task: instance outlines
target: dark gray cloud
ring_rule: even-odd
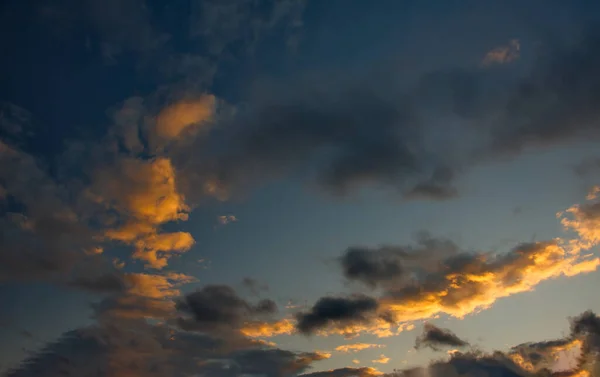
[[[447,68],[423,75],[412,83],[400,82],[391,70],[374,74],[350,72],[299,74],[301,79],[275,83],[258,83],[232,122],[211,135],[211,151],[201,157],[202,161],[187,161],[190,173],[218,181],[224,188],[232,190],[265,179],[291,174],[304,174],[331,193],[342,194],[365,184],[394,189],[409,199],[450,199],[460,194],[454,182],[459,174],[476,165],[508,155],[516,155],[526,148],[562,144],[582,140],[598,140],[597,86],[596,79],[600,47],[598,31],[591,27],[581,37],[562,46],[540,51],[538,59],[511,71],[506,67],[495,69],[477,67]]]
[[[267,350],[246,350],[234,353],[230,356],[235,362],[241,373],[254,374],[261,374],[270,377],[282,377],[290,375],[295,375],[308,369],[313,362],[326,358],[324,354],[309,352],[297,353],[289,351],[277,349],[271,349]]]
[[[377,301],[371,297],[357,295],[357,296],[345,298],[341,297],[326,297],[319,299],[309,311],[297,314],[297,329],[304,334],[311,334],[319,330],[324,329],[329,326],[343,326],[355,323],[362,323],[370,321],[378,307]]]
[[[348,248],[339,260],[342,267],[344,276],[349,280],[360,282],[374,288],[380,285],[397,284],[401,282],[405,283],[410,279],[417,278],[436,268],[441,260],[460,253],[459,247],[450,240],[434,238],[423,232],[417,237],[415,246],[385,246],[377,248],[355,247]]]
[[[317,361],[327,358],[326,354],[315,352],[295,352],[248,343],[236,348],[223,347],[223,340],[200,334],[177,331],[163,325],[151,325],[143,321],[124,320],[108,322],[66,333],[56,341],[48,344],[6,375],[10,377],[53,377],[57,375],[84,377],[105,377],[126,374],[161,377],[165,375],[180,377],[198,374],[220,377],[232,377],[248,374],[272,377],[296,376],[305,377],[372,377],[380,374],[373,368],[342,368],[319,372],[305,373]],[[455,353],[447,360],[436,360],[426,367],[400,370],[382,376],[387,377],[441,377],[454,376],[477,377],[569,377],[585,375],[586,370],[594,377],[599,364],[597,343],[600,319],[593,313],[587,312],[571,320],[573,333],[567,338],[546,342],[529,343],[515,347],[507,352],[484,353],[480,352]],[[515,349],[527,347],[541,354],[570,343],[577,338],[582,342],[582,353],[579,364],[571,371],[551,372],[547,363],[533,363],[533,368],[526,369],[516,361],[532,362],[527,353],[522,353],[524,359],[515,358]]]
[[[185,296],[183,300],[178,303],[178,309],[183,312],[191,314],[192,320],[182,320],[181,325],[188,329],[192,329],[204,331],[224,329],[225,330],[237,329],[246,321],[259,317],[273,315],[277,310],[277,305],[271,300],[265,299],[253,304],[240,297],[231,287],[223,285],[209,285],[202,288]]]
[[[496,377],[531,377],[535,375],[521,368],[507,357],[501,353],[497,353],[489,355],[483,355],[475,353],[461,354],[460,353],[453,356],[447,361],[434,362],[429,366],[425,368],[416,368],[397,372],[392,375],[396,377],[439,377],[454,376],[477,377],[483,376]]]
[[[309,373],[300,375],[299,377],[371,377],[379,375],[378,371],[372,368],[367,367],[355,368],[345,367],[347,368],[340,368],[326,371],[316,372]]]
[[[323,354],[310,352],[294,352],[247,343],[240,348],[232,348],[223,344],[223,340],[202,335],[175,331],[165,326],[147,324],[143,321],[128,321],[117,322],[112,321],[66,333],[56,341],[48,344],[6,375],[13,377],[53,377],[59,375],[70,377],[105,377],[125,375],[140,375],[152,377],[161,377],[166,376],[183,377],[197,374],[221,377],[233,377],[245,374],[254,374],[272,377],[283,377],[304,372],[315,362],[327,357]]]
[[[437,351],[441,347],[465,347],[469,345],[469,343],[463,340],[450,330],[437,327],[430,323],[426,323],[422,334],[416,339],[415,348],[420,349],[418,348],[428,347]]]
[[[436,156],[435,148],[427,148],[422,141],[424,130],[409,101],[397,88],[379,87],[367,83],[347,84],[340,80],[326,86],[322,83],[291,83],[287,86],[265,84],[259,86],[250,103],[242,107],[234,119],[212,133],[203,153],[194,161],[182,161],[185,171],[204,179],[213,179],[228,189],[234,190],[264,180],[296,173],[307,175],[330,193],[341,194],[364,184],[374,184],[417,195],[433,195],[440,199],[453,196],[452,181],[453,176],[451,163],[443,166]]]
[[[84,208],[78,207],[78,190],[56,179],[49,173],[48,168],[35,158],[18,147],[0,140],[0,280],[11,279],[19,280],[26,279],[47,279],[57,281],[64,280],[77,264],[85,258],[84,251],[93,247],[94,230],[89,227],[90,213]]]
[[[595,376],[600,370],[600,342],[600,319],[593,312],[589,311],[571,319],[571,334],[566,338],[549,341],[525,343],[512,348],[507,352],[496,352],[489,354],[478,352],[454,353],[448,361],[435,361],[426,368],[416,368],[398,372],[391,375],[398,377],[441,377],[457,375],[472,377],[486,376],[511,377],[560,377]],[[558,353],[573,347],[581,341],[578,363],[572,370],[562,371],[552,371],[556,365]]]
[[[600,134],[600,115],[596,105],[600,99],[598,76],[598,65],[600,61],[600,30],[596,26],[588,25],[575,41],[567,44],[555,43],[540,54],[528,75],[518,82],[508,100],[501,122],[492,131],[492,151],[515,152],[529,146],[544,146],[569,142],[577,139],[584,140],[597,139]]]

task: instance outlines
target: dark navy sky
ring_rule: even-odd
[[[576,364],[580,344],[590,346],[600,334],[570,329],[568,320],[588,310],[600,311],[597,298],[600,209],[597,203],[600,81],[600,4],[593,1],[549,1],[173,0],[7,0],[0,7],[0,368],[11,376],[255,376],[368,377],[418,367],[431,375],[483,376],[496,367],[500,376],[530,376],[546,368],[555,371],[571,369],[572,376],[593,376],[600,363]],[[561,338],[561,347],[540,343],[519,344]],[[428,331],[425,323],[464,342]],[[430,347],[415,348],[415,339]]]

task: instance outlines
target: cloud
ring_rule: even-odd
[[[98,316],[109,318],[118,318],[141,319],[147,318],[162,319],[171,319],[176,313],[176,304],[174,299],[182,295],[178,287],[197,281],[192,277],[184,274],[170,273],[164,275],[140,273],[128,273],[118,272],[106,276],[102,275],[98,278],[88,280],[80,278],[70,283],[77,287],[95,291],[106,290],[107,281],[111,283],[110,287],[114,288],[118,286],[120,290],[109,291],[114,294],[93,305],[95,311]]]
[[[220,215],[222,216],[218,216],[217,220],[220,225],[226,225],[230,223],[237,222],[238,220],[236,216],[232,215]]]
[[[489,51],[484,57],[482,63],[483,65],[502,64],[510,63],[516,60],[520,57],[520,50],[521,48],[519,39],[512,39],[507,45],[503,46],[497,47]]]
[[[313,363],[328,358],[327,354],[316,352],[294,352],[247,343],[240,348],[224,347],[222,340],[201,335],[177,331],[164,325],[153,325],[137,320],[112,321],[68,332],[56,341],[49,344],[7,375],[13,377],[54,376],[58,374],[69,376],[123,376],[128,375],[158,377],[166,375],[180,377],[197,374],[224,377],[252,374],[277,377],[302,373],[311,367]]]
[[[469,345],[469,343],[461,339],[450,330],[439,328],[429,322],[424,325],[424,332],[416,339],[415,348],[429,347],[434,350],[439,350],[439,346],[448,347],[464,347]]]
[[[462,317],[477,310],[490,307],[497,299],[515,294],[532,290],[538,284],[546,280],[563,276],[567,277],[596,270],[600,263],[599,259],[584,259],[578,255],[569,254],[557,241],[545,241],[547,242],[526,243],[519,245],[506,254],[495,256],[487,253],[471,254],[467,253],[442,260],[438,271],[416,279],[415,283],[390,287],[381,299],[381,306],[395,313],[398,321],[406,321],[429,318],[438,313],[443,313],[458,317]]]
[[[112,165],[97,169],[94,173],[94,180],[88,192],[92,200],[121,215],[121,224],[105,231],[105,237],[110,240],[119,241],[134,246],[133,258],[144,261],[149,268],[161,269],[167,265],[169,257],[174,253],[181,253],[190,249],[194,243],[192,236],[187,232],[158,233],[158,227],[164,223],[172,221],[187,220],[189,208],[177,188],[175,171],[169,158],[160,157],[150,160],[143,160],[126,157],[120,159]]]
[[[562,220],[565,229],[579,229],[574,239],[559,239],[519,244],[507,253],[473,252],[462,250],[452,241],[434,238],[423,232],[417,238],[416,245],[394,246],[384,246],[377,248],[351,247],[338,259],[345,277],[349,280],[361,283],[381,293],[375,298],[364,298],[365,306],[353,306],[353,299],[325,297],[318,301],[309,312],[299,314],[297,318],[299,331],[306,334],[320,332],[324,334],[332,331],[349,336],[363,332],[370,332],[382,336],[389,336],[394,333],[394,327],[399,331],[405,330],[402,324],[434,317],[439,314],[447,314],[458,318],[488,308],[501,298],[532,290],[541,282],[563,276],[568,277],[595,271],[600,264],[600,259],[590,255],[582,255],[581,251],[596,244],[597,240],[591,236],[595,223],[590,223],[588,232],[581,225],[582,214],[577,217],[578,210],[570,210],[566,213],[576,213],[576,220]]]
[[[357,296],[345,298],[343,297],[326,297],[319,299],[309,311],[297,314],[297,327],[300,332],[304,334],[311,334],[328,327],[335,327],[342,328],[356,324],[360,324],[371,320],[378,307],[377,301],[368,296]]]
[[[527,147],[557,145],[563,145],[577,141],[597,140],[599,135],[597,131],[598,113],[596,106],[598,95],[593,89],[597,85],[589,79],[595,78],[600,57],[599,51],[600,41],[598,28],[588,25],[573,43],[567,45],[558,43],[548,46],[547,51],[538,56],[529,74],[517,82],[505,104],[505,110],[493,129],[491,135],[493,151],[517,153]]]
[[[239,296],[231,287],[224,285],[207,285],[201,289],[186,295],[177,305],[178,309],[182,312],[192,316],[188,319],[180,318],[180,324],[184,329],[207,332],[222,332],[237,331],[250,336],[272,336],[276,334],[284,334],[291,332],[290,325],[287,321],[264,323],[260,319],[267,319],[277,312],[277,306],[272,300],[264,299],[255,304],[249,302]]]
[[[373,368],[345,368],[305,373],[315,362],[329,358],[330,354],[319,352],[293,352],[252,343],[238,344],[224,344],[223,340],[205,335],[179,331],[168,326],[152,324],[137,320],[111,321],[65,333],[60,339],[47,345],[7,375],[11,377],[54,376],[58,373],[68,376],[107,376],[130,375],[158,376],[171,375],[176,377],[197,374],[225,377],[253,374],[277,377],[289,375],[303,377],[342,377],[351,376],[372,377],[384,374]],[[474,377],[483,376],[540,377],[590,377],[595,375],[600,365],[597,355],[600,350],[600,319],[591,311],[571,319],[571,333],[567,338],[544,342],[530,342],[512,348],[506,352],[485,353],[481,352],[453,353],[448,360],[437,360],[425,367],[394,371],[385,377],[414,377],[419,376],[438,377],[457,376]],[[580,355],[577,365],[570,371],[551,371],[556,365],[556,353],[569,347],[576,347]]]
[[[361,368],[353,368],[345,367],[347,368],[342,368],[325,371],[317,372],[310,373],[301,375],[298,377],[370,377],[379,376],[383,374],[383,373],[374,368],[367,367]]]
[[[252,102],[246,106],[247,110],[240,111],[219,134],[211,151],[206,151],[207,157],[189,163],[189,168],[207,177],[213,177],[222,186],[235,191],[245,186],[298,171],[313,175],[320,186],[336,194],[343,194],[353,188],[367,184],[378,184],[402,192],[415,187],[413,192],[427,194],[426,189],[434,185],[441,187],[436,192],[437,197],[450,182],[452,177],[451,168],[428,162],[425,158],[426,152],[420,149],[420,130],[410,107],[385,99],[377,92],[341,83],[331,86],[326,90],[306,84],[298,84],[299,88],[291,95],[287,89],[271,88],[261,89]]]
[[[430,377],[461,376],[475,377],[484,375],[489,376],[534,377],[548,376],[553,377],[588,377],[595,376],[600,369],[600,360],[598,359],[600,321],[594,313],[586,312],[571,320],[571,334],[563,339],[540,342],[532,342],[519,345],[512,348],[507,352],[496,351],[490,354],[479,352],[472,352],[466,353],[456,352],[451,355],[449,360],[433,362],[427,367],[394,372],[391,376],[406,377],[426,376]],[[578,349],[579,356],[577,365],[571,370],[563,371],[556,370],[559,353],[572,348]]]
[[[282,320],[273,322],[259,322],[261,321],[247,322],[245,323],[240,330],[241,333],[246,336],[251,338],[270,337],[281,335],[290,335],[294,333],[296,329],[294,323],[286,318]]]
[[[170,140],[178,138],[187,130],[192,127],[199,126],[212,120],[215,112],[215,97],[212,95],[205,95],[195,99],[187,100],[183,100],[163,108],[156,118],[156,132],[157,136],[166,140]]]
[[[544,368],[550,368],[558,362],[560,354],[567,350],[573,349],[581,346],[581,340],[576,338],[568,339],[531,343],[527,343],[512,347],[507,354],[510,359],[526,371],[535,371]]]
[[[0,140],[0,184],[3,194],[0,198],[0,280],[48,280],[61,283],[86,256],[85,250],[92,250],[95,246],[93,238],[97,233],[87,225],[91,214],[77,206],[77,194],[55,179],[44,169],[34,157],[19,149]]]
[[[356,352],[367,349],[374,348],[381,348],[386,346],[379,344],[359,343],[355,343],[353,344],[347,344],[336,347],[335,350],[339,352],[347,353],[352,352]]]
[[[363,247],[349,247],[339,259],[345,277],[349,280],[360,282],[372,288],[376,287],[381,284],[393,284],[397,282],[405,282],[417,271],[427,272],[436,266],[440,259],[445,257],[459,254],[459,247],[451,241],[432,238],[428,233],[422,233],[417,236],[417,246],[385,246],[375,249]]]
[[[390,361],[390,358],[382,354],[380,357],[374,360],[372,360],[373,363],[386,364]]]
[[[596,126],[598,114],[593,104],[597,96],[587,78],[596,76],[598,43],[597,32],[592,27],[575,43],[540,54],[528,73],[519,77],[512,75],[500,81],[497,71],[472,69],[445,69],[424,74],[412,84],[392,80],[393,72],[386,72],[385,81],[375,75],[353,75],[351,79],[339,80],[329,72],[306,75],[296,81],[276,83],[259,83],[249,100],[221,132],[213,134],[215,142],[205,156],[210,162],[196,161],[189,163],[198,174],[211,179],[228,192],[234,192],[250,184],[294,173],[304,174],[331,193],[342,194],[362,185],[390,188],[410,199],[430,198],[447,199],[459,195],[454,183],[459,172],[508,154],[516,155],[525,148],[569,143],[573,141],[597,139]],[[472,134],[468,139],[447,137],[441,142],[431,136],[442,131],[437,115],[457,120],[456,135]],[[489,56],[506,62],[515,58],[519,41],[512,41],[506,49],[496,51]]]
[[[575,232],[579,236],[573,246],[586,250],[600,243],[600,202],[597,197],[598,187],[594,187],[591,191],[587,198],[589,202],[579,205],[574,205],[564,211],[557,214],[560,219],[562,225],[568,230]]]

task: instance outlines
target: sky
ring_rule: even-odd
[[[581,0],[438,0],[7,0],[0,2],[0,202],[0,373],[7,377],[585,377],[600,377],[600,303],[598,297],[600,254],[600,3]]]

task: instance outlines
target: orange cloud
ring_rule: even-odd
[[[158,298],[166,298],[178,296],[181,294],[177,287],[184,284],[193,282],[197,280],[189,275],[173,273],[165,275],[158,275],[142,273],[129,273],[124,275],[124,278],[128,286],[127,293],[131,295],[160,299]]]
[[[352,363],[356,365],[360,364],[360,361],[358,359],[354,359],[353,358]]]
[[[125,291],[121,294],[104,301],[104,306],[100,308],[100,312],[104,315],[120,318],[129,319],[136,319],[149,318],[162,319],[171,318],[175,311],[175,303],[173,299],[181,295],[179,286],[196,281],[193,277],[184,274],[172,273],[163,275],[140,273],[127,273],[122,276],[125,284]]]
[[[159,137],[169,140],[175,139],[182,135],[183,132],[194,126],[198,126],[212,120],[215,112],[215,97],[212,95],[204,95],[196,99],[190,100],[184,100],[173,104],[163,109],[158,115],[156,119],[156,133]]]
[[[583,343],[580,339],[574,338],[570,340],[561,340],[537,343],[528,343],[514,347],[507,355],[512,361],[524,370],[535,373],[545,368],[551,368],[555,366],[559,359],[561,353],[576,348],[582,349]]]
[[[424,282],[418,291],[407,289],[397,292],[391,292],[380,301],[383,309],[394,313],[398,321],[403,322],[429,318],[442,312],[460,318],[475,311],[488,308],[500,298],[531,290],[542,281],[563,276],[571,276],[596,270],[600,262],[598,258],[590,260],[581,260],[578,255],[572,255],[563,248],[559,239],[554,241],[520,245],[507,255],[497,257],[483,254],[473,257],[458,271],[440,274]]]
[[[520,43],[518,39],[513,39],[506,46],[502,46],[495,48],[487,53],[484,57],[482,63],[485,65],[498,64],[502,64],[509,63],[519,58],[520,54]]]
[[[590,192],[586,199],[590,202],[580,205],[575,205],[562,212],[557,213],[557,217],[561,219],[561,223],[565,229],[576,233],[579,238],[572,241],[573,252],[578,252],[581,250],[587,250],[600,243],[600,203],[597,196],[600,191],[600,187],[594,187]]]
[[[352,344],[342,345],[335,348],[336,351],[341,352],[347,353],[350,352],[357,352],[365,349],[374,348],[381,348],[386,346],[378,344],[358,343],[354,343],[356,344]]]
[[[378,359],[372,360],[373,363],[387,364],[390,360],[390,358],[382,354]]]
[[[294,324],[289,320],[285,319],[280,321],[274,322],[251,322],[245,323],[243,327],[239,331],[246,336],[251,337],[271,337],[279,335],[288,335],[292,334],[295,330]]]
[[[149,161],[125,157],[112,167],[101,169],[96,172],[94,183],[88,192],[90,197],[98,203],[116,211],[126,219],[122,225],[109,229],[104,233],[107,239],[122,242],[136,247],[132,258],[143,260],[148,267],[159,269],[165,267],[171,254],[188,251],[195,244],[192,236],[187,232],[160,233],[159,228],[162,224],[172,221],[187,220],[189,208],[185,203],[184,197],[177,191],[175,171],[169,159],[161,157]]]
[[[194,245],[195,242],[190,233],[184,232],[176,232],[172,233],[168,233],[152,234],[146,235],[135,242],[136,249],[132,257],[146,262],[148,266],[158,269],[165,267],[168,262],[168,258],[174,253],[179,253],[187,251]]]
[[[338,324],[332,327],[317,331],[317,334],[321,336],[340,335],[348,339],[352,339],[357,337],[363,333],[366,333],[374,335],[379,338],[384,338],[397,335],[403,331],[403,327],[394,324],[380,318],[373,318],[372,320],[362,323],[350,323],[346,325],[342,325]]]

